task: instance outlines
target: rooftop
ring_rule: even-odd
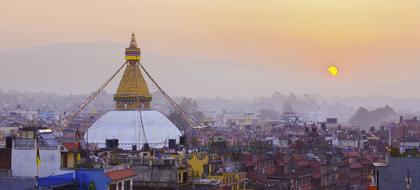
[[[126,169],[117,170],[106,172],[105,175],[110,178],[111,181],[116,181],[133,177],[137,175],[135,171],[134,170],[130,168],[126,168]]]

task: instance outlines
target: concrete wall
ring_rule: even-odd
[[[12,176],[28,177],[32,177],[37,175],[36,154],[36,148],[30,149],[20,149],[12,148],[12,166],[11,168],[12,172]],[[60,173],[60,166],[61,162],[60,153],[59,149],[40,149],[40,154],[41,162],[40,166],[38,170],[39,177],[44,177]]]
[[[160,187],[172,187],[177,186],[178,182],[178,168],[177,168],[173,166],[167,166],[159,165],[151,167],[142,165],[134,165],[133,164],[132,169],[136,170],[137,176],[134,177],[134,183],[141,186],[145,186],[152,185],[157,182],[161,182]]]
[[[410,158],[390,157],[390,163],[388,167],[377,167],[376,170],[379,170],[379,190],[387,190],[406,189],[405,179],[407,175],[407,170],[409,170],[411,178],[411,189],[416,190],[420,189],[420,169],[419,171],[420,165],[420,158]]]

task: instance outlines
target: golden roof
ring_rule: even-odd
[[[120,98],[139,98],[145,100],[151,100],[151,96],[149,92],[148,87],[143,76],[141,71],[139,67],[139,60],[128,60],[128,63],[126,67],[116,93],[113,97]],[[140,50],[137,46],[137,44],[134,33],[132,35],[129,46],[126,50],[126,54],[135,53],[140,55]],[[135,101],[137,100],[132,99]]]
[[[150,94],[147,85],[139,67],[137,63],[129,63],[126,68],[124,72],[116,93],[115,96],[122,97],[135,97],[139,96],[144,97],[150,97]]]

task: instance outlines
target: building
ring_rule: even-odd
[[[74,170],[69,173],[57,175],[53,175],[39,178],[38,181],[38,187],[41,189],[71,189],[86,190],[90,189],[111,190],[133,190],[133,177],[137,175],[134,170],[124,165],[119,166],[109,167],[104,169],[100,168],[88,168]]]
[[[85,141],[99,148],[104,148],[106,139],[118,139],[120,148],[127,150],[141,148],[146,142],[150,147],[157,148],[164,147],[169,139],[179,139],[181,133],[177,127],[167,118],[161,113],[151,109],[151,105],[152,97],[149,91],[146,83],[139,66],[141,57],[140,52],[140,48],[138,48],[134,34],[133,33],[129,46],[125,51],[127,63],[126,67],[114,98],[115,104],[115,110],[107,113],[99,118],[88,130],[85,135]]]
[[[326,121],[326,126],[328,129],[333,128],[337,128],[338,124],[338,119],[336,118],[327,118]]]
[[[392,133],[392,139],[402,142],[404,141],[408,141],[420,138],[420,120],[418,120],[416,116],[410,119],[407,119],[402,116],[400,116],[399,121],[399,123],[390,125],[391,135]]]
[[[410,186],[412,190],[416,189],[420,189],[420,179],[419,181],[420,175],[417,168],[419,168],[420,166],[419,158],[411,158],[391,157],[389,166],[385,167],[380,166],[375,168],[379,174],[379,178],[378,189],[383,190],[407,189],[406,176],[410,175],[412,180]]]
[[[254,128],[258,126],[260,121],[258,117],[253,114],[249,114],[234,116],[232,116],[224,118],[224,124],[227,126],[234,127],[238,127],[241,129],[249,129]]]
[[[405,141],[407,142],[400,142],[399,149],[400,149],[400,153],[403,153],[408,152],[412,150],[418,151],[420,147],[420,142],[416,141],[412,142],[413,141],[409,142]]]
[[[30,127],[20,129],[19,134],[13,140],[11,154],[11,172],[12,176],[19,177],[32,177],[36,176],[43,177],[47,176],[60,174],[66,171],[61,171],[61,163],[60,146],[58,140],[52,136],[52,132],[47,130],[39,130],[36,128]],[[37,147],[39,150],[40,163],[38,167],[36,163]]]
[[[103,115],[85,132],[84,139],[89,148],[96,148],[95,153],[90,160],[92,166],[129,165],[131,170],[135,171],[136,175],[132,177],[130,184],[136,189],[183,189],[191,187],[198,189],[241,189],[245,180],[244,173],[233,171],[221,170],[216,173],[210,171],[217,169],[209,161],[209,156],[205,153],[188,153],[183,147],[186,139],[181,137],[181,133],[178,128],[161,113],[151,109],[152,98],[140,68],[140,52],[133,33],[129,47],[126,50],[126,56],[127,64],[114,98],[116,109]],[[102,184],[100,189],[127,189],[120,187],[127,183],[112,180]],[[73,147],[66,143],[63,155],[74,158]],[[70,167],[73,163],[66,162]],[[85,170],[90,173],[96,171]],[[89,184],[88,180],[82,184]]]
[[[6,144],[6,137],[11,135],[16,134],[19,128],[20,127],[14,126],[9,126],[7,127],[0,127],[0,148],[5,148]]]

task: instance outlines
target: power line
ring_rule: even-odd
[[[71,122],[72,121],[77,117],[80,112],[84,110],[89,103],[100,94],[103,90],[115,77],[124,67],[128,62],[125,62],[111,77],[102,84],[102,86],[95,91],[81,104],[75,109],[64,117],[59,124],[58,128],[56,132],[62,132],[62,130],[66,129]]]

